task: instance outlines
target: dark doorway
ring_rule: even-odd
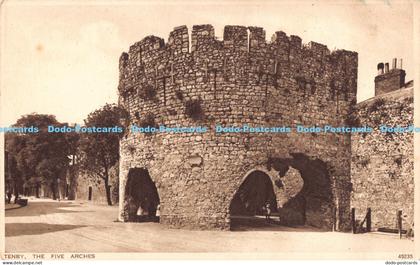
[[[258,218],[258,216],[264,216],[266,213],[265,207],[268,202],[272,213],[277,212],[277,203],[272,182],[269,176],[265,173],[261,171],[254,171],[249,174],[240,186],[233,198],[230,205],[231,226],[244,225],[264,225],[268,222],[263,218]]]
[[[134,168],[129,171],[126,187],[125,196],[128,206],[128,217],[129,221],[159,221],[159,216],[160,214],[158,209],[160,204],[160,199],[155,184],[152,180],[147,169],[141,168]]]
[[[312,159],[303,154],[297,153],[292,155],[293,159],[285,159],[275,158],[270,161],[269,166],[279,172],[279,178],[284,177],[290,167],[298,170],[304,182],[301,191],[292,198],[279,209],[279,217],[281,224],[290,226],[303,225],[307,225],[326,230],[331,230],[334,223],[334,208],[331,178],[326,164],[322,161],[318,159]]]
[[[88,199],[89,201],[92,200],[92,188],[93,187],[89,186],[88,193]]]

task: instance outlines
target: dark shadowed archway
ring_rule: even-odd
[[[127,201],[128,211],[128,221],[155,221],[159,219],[156,216],[157,209],[160,202],[159,196],[155,184],[152,180],[147,169],[141,168],[133,168],[129,170],[125,191],[125,200]]]
[[[331,177],[325,163],[318,159],[311,159],[303,154],[298,153],[291,154],[293,158],[286,159],[276,158],[269,160],[269,167],[279,172],[280,179],[286,174],[290,167],[297,169],[304,182],[301,191],[292,198],[279,209],[279,214],[280,222],[285,225],[308,225],[327,230],[329,230],[333,227],[335,220]]]
[[[261,171],[257,170],[250,173],[245,179],[235,194],[231,202],[230,206],[229,211],[231,218],[231,225],[233,225],[233,218],[238,221],[240,217],[251,216],[264,215],[265,213],[263,209],[267,202],[270,203],[270,208],[272,212],[277,212],[277,204],[272,181],[268,175]]]

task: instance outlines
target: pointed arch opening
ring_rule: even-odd
[[[127,203],[128,211],[128,221],[137,222],[141,222],[150,221],[159,222],[160,214],[160,200],[158,192],[155,184],[152,180],[147,169],[143,168],[131,168],[128,174],[126,186],[125,191],[125,199]]]
[[[231,227],[252,223],[265,223],[266,221],[263,217],[267,212],[267,207],[273,213],[277,212],[277,202],[272,180],[264,171],[256,170],[248,174],[234,195],[230,204],[229,210],[231,221]]]

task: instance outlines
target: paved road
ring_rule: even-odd
[[[415,247],[411,240],[400,240],[393,236],[377,234],[354,235],[345,233],[314,231],[306,228],[296,229],[282,227],[258,229],[239,231],[193,231],[174,229],[170,229],[158,223],[124,223],[116,222],[118,207],[100,206],[87,203],[63,201],[59,202],[43,199],[29,200],[29,206],[6,211],[6,252],[157,252],[287,252],[308,253],[321,251],[326,252],[346,252],[352,251],[361,252],[380,252],[411,253]]]

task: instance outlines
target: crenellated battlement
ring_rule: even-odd
[[[147,36],[140,41],[132,45],[129,50],[129,54],[135,55],[135,53],[140,53],[144,55],[150,52],[160,50],[165,50],[178,51],[178,56],[182,53],[190,53],[202,50],[206,48],[229,50],[248,52],[256,52],[260,48],[271,48],[271,50],[276,50],[281,53],[278,49],[284,49],[283,52],[290,48],[297,49],[305,49],[311,51],[315,54],[324,56],[331,54],[327,46],[322,44],[311,41],[307,44],[302,45],[302,41],[300,37],[294,35],[288,36],[282,31],[275,32],[272,36],[271,41],[266,42],[266,33],[264,29],[260,27],[230,26],[232,25],[225,26],[223,36],[223,40],[216,39],[213,25],[194,25],[191,34],[191,50],[188,50],[190,46],[188,28],[185,26],[176,26],[169,36],[167,44],[162,38],[154,36]],[[357,53],[349,52],[349,54],[357,55]]]
[[[288,78],[295,79],[297,87],[301,90],[308,88],[308,83],[312,84],[310,90],[314,91],[313,85],[325,89],[322,93],[328,97],[356,98],[357,53],[343,50],[330,52],[326,45],[313,42],[303,45],[300,37],[292,35],[288,36],[282,31],[275,32],[270,42],[266,42],[264,29],[259,27],[231,26],[225,26],[223,40],[216,40],[213,25],[194,25],[192,31],[190,44],[187,26],[176,27],[169,35],[167,44],[161,37],[149,36],[131,46],[128,53],[123,53],[120,58],[120,74],[126,78],[120,78],[119,91],[124,95],[145,85],[149,86],[156,82],[156,78],[169,77],[173,83],[181,83],[191,72],[201,75],[204,84],[209,83],[209,75],[214,75],[223,82],[228,83],[232,81],[259,84],[264,81],[266,85],[278,88]],[[345,76],[349,77],[339,82]]]

